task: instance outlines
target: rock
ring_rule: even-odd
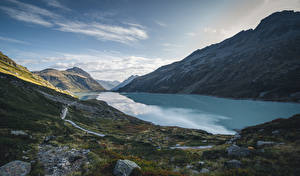
[[[52,140],[56,138],[56,136],[46,136],[44,139],[44,143],[48,143],[51,139]]]
[[[231,168],[240,168],[241,166],[241,162],[237,160],[230,160],[231,161],[227,161],[225,164],[226,167]]]
[[[269,145],[273,145],[276,143],[272,141],[257,141],[257,146],[259,147]]]
[[[200,173],[196,170],[193,170],[192,168],[191,173],[197,175]]]
[[[210,171],[210,170],[206,168],[202,168],[200,171],[200,173],[209,173]]]
[[[199,161],[198,164],[200,165],[204,165],[205,162],[203,161]]]
[[[70,149],[70,148],[66,146],[62,147],[56,147],[49,145],[44,145],[44,144],[39,146],[38,159],[43,165],[45,170],[45,174],[48,175],[62,176],[67,175],[75,171],[80,170],[81,166],[86,163],[88,162],[88,160],[87,156],[89,152],[89,150],[83,149]]]
[[[236,145],[231,145],[231,146],[227,148],[227,151],[228,155],[233,156],[243,157],[247,156],[251,154],[251,152],[248,148],[240,147]]]
[[[21,130],[12,130],[11,133],[12,135],[16,135],[19,136],[20,135],[27,136],[29,135],[25,132]]]
[[[134,168],[142,169],[134,162],[129,160],[118,160],[113,172],[114,175],[117,176],[129,176]]]
[[[276,130],[272,131],[272,134],[279,134],[281,132],[279,130]]]
[[[189,164],[185,166],[187,167],[185,168],[189,169],[193,168],[193,166]]]
[[[10,162],[1,167],[0,168],[0,175],[3,176],[24,176],[30,173],[31,168],[31,164],[30,163],[17,160]]]

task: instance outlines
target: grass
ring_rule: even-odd
[[[230,145],[224,143],[232,136],[222,135],[213,135],[200,130],[185,129],[176,127],[164,127],[154,125],[124,114],[101,101],[92,100],[82,101],[54,90],[21,80],[13,76],[0,73],[0,166],[15,159],[29,161],[34,161],[30,175],[44,175],[43,166],[36,159],[39,144],[43,142],[45,136],[53,135],[57,137],[48,143],[54,146],[68,146],[72,148],[92,150],[88,155],[90,164],[84,166],[70,175],[98,175],[111,176],[117,159],[128,159],[137,163],[143,170],[135,171],[133,175],[155,176],[168,175],[192,175],[192,169],[199,172],[203,168],[207,168],[211,171],[207,174],[197,174],[201,175],[276,175],[296,175],[300,171],[298,167],[300,165],[299,130],[300,115],[287,119],[280,119],[264,124],[242,130],[242,138],[236,142],[239,146],[254,146],[254,154],[249,157],[236,158],[227,156],[225,149]],[[61,120],[59,115],[64,104],[50,100],[40,93],[41,91],[64,100],[77,101],[75,105],[70,106],[66,119],[70,119],[84,127],[92,130],[107,134],[105,137],[99,137],[84,133]],[[214,145],[212,149],[194,150],[172,150],[168,148],[177,144],[186,145]],[[255,143],[259,140],[271,140],[277,142],[282,142],[286,144],[263,147],[264,152],[258,152],[262,148],[257,148]],[[235,158],[242,162],[242,167],[238,169],[232,169],[225,167],[225,162]],[[23,130],[29,135],[17,136],[10,134],[11,130]],[[280,130],[279,134],[273,134],[273,130]],[[23,160],[23,155],[30,158]],[[203,160],[203,165],[198,163]],[[191,165],[190,169],[185,166]],[[208,141],[203,143],[203,139]]]

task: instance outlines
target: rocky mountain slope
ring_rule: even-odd
[[[60,71],[55,69],[46,69],[41,71],[35,72],[34,71],[35,74],[40,76],[55,86],[61,89],[66,90],[73,92],[77,92],[98,91],[104,91],[105,89],[85,71],[77,67],[73,67],[64,71]]]
[[[6,175],[16,173],[20,173],[32,175],[94,175],[109,176],[122,174],[130,169],[131,175],[153,176],[222,175],[228,176],[237,175],[249,176],[254,175],[295,175],[299,174],[300,154],[299,148],[300,137],[299,131],[300,115],[287,119],[279,119],[260,125],[244,129],[234,136],[220,135],[213,135],[201,130],[188,129],[172,127],[157,126],[127,115],[109,106],[104,101],[90,100],[83,101],[65,94],[60,93],[52,89],[25,81],[9,74],[0,73],[0,175]],[[82,128],[106,135],[102,137],[84,132],[66,121],[71,120]],[[68,112],[64,111],[68,106]]]
[[[110,90],[117,91],[121,88],[127,85],[132,82],[135,78],[140,77],[137,75],[131,75],[131,76],[119,84]]]
[[[119,91],[132,92],[182,93],[187,93],[209,95],[224,97],[239,98],[250,98],[266,100],[285,101],[300,101],[300,49],[300,12],[286,11],[277,12],[263,19],[256,28],[240,32],[234,36],[219,43],[197,50],[182,60],[159,68],[153,72],[137,78],[129,84],[119,89]]]
[[[5,74],[9,74],[14,76],[25,81],[29,82],[42,86],[50,88],[62,93],[69,94],[68,92],[62,90],[55,87],[50,83],[39,76],[31,73],[27,68],[22,66],[18,64],[10,58],[2,53],[1,51],[0,54],[0,72]]]
[[[115,80],[116,81],[112,81],[100,80],[96,80],[99,84],[103,86],[106,90],[110,90],[120,84],[120,82]]]

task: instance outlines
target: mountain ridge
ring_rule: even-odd
[[[163,93],[184,93],[208,95],[231,98],[246,98],[279,101],[292,101],[296,102],[300,101],[300,85],[294,84],[296,82],[300,82],[300,60],[297,58],[300,54],[299,48],[300,46],[300,13],[291,11],[283,11],[274,13],[262,20],[256,28],[242,31],[231,37],[219,43],[208,46],[193,52],[182,60],[168,65],[163,66],[152,72],[146,75],[141,76],[119,90],[125,92],[140,92]]]
[[[63,71],[57,70],[52,68],[39,71],[35,71],[34,73],[42,77],[46,80],[50,82],[55,86],[64,90],[67,90],[73,92],[77,92],[98,91],[104,91],[105,89],[85,71],[78,67],[74,67]]]

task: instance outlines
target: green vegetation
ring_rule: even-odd
[[[69,95],[58,92],[45,86],[40,86],[32,81],[25,81],[14,74],[0,73],[0,166],[14,160],[33,161],[30,175],[45,175],[44,165],[37,158],[40,145],[45,143],[45,137],[56,136],[46,143],[57,148],[65,146],[76,149],[89,149],[88,158],[89,163],[84,163],[79,170],[74,171],[71,175],[112,176],[113,169],[118,159],[128,159],[138,164],[143,170],[134,170],[132,175],[155,176],[206,175],[218,176],[223,175],[259,175],[263,176],[272,175],[298,175],[300,162],[300,133],[299,129],[300,123],[300,114],[288,119],[280,119],[260,125],[241,130],[241,137],[234,142],[241,147],[249,148],[251,154],[243,157],[229,156],[225,150],[231,145],[226,143],[233,136],[221,135],[213,135],[201,130],[186,129],[177,127],[165,127],[152,124],[127,115],[101,101],[95,100],[82,101]],[[83,132],[60,119],[61,110],[69,103],[69,112],[66,118],[87,129],[105,134],[105,137],[99,137]],[[194,149],[182,150],[169,148],[178,144],[184,146],[214,145],[208,149]],[[239,168],[232,168],[225,164],[232,159],[240,160],[241,164]],[[272,145],[257,146],[257,141],[273,141]],[[1,62],[11,65],[15,65],[13,61],[4,58]],[[20,130],[26,134],[17,135],[11,132]],[[199,173],[204,168],[209,169],[209,173]]]

